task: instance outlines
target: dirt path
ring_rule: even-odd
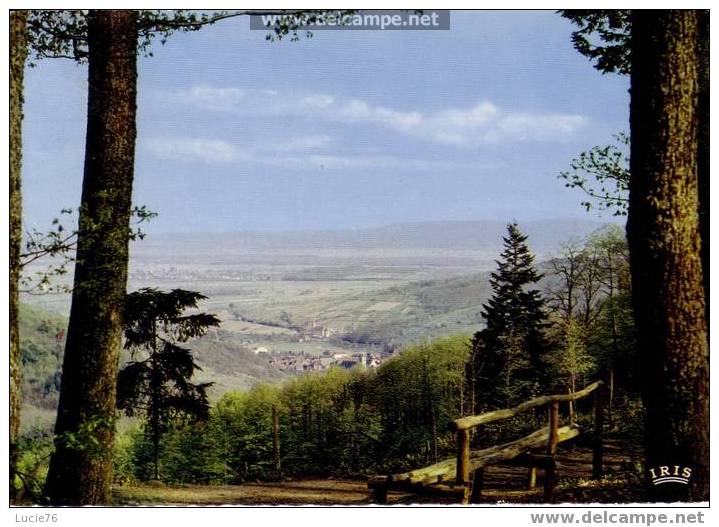
[[[252,483],[240,485],[212,486],[172,486],[160,487],[154,486],[116,487],[113,492],[117,504],[134,505],[172,504],[185,505],[305,505],[309,504],[324,505],[367,505],[369,501],[366,480],[335,480],[323,479],[270,483]]]
[[[308,480],[268,483],[252,483],[240,485],[210,486],[156,486],[116,487],[113,492],[117,504],[126,505],[350,505],[368,505],[370,500],[365,480],[333,479],[313,479]],[[605,446],[605,479],[596,482],[591,479],[592,463],[592,450],[586,447],[560,448],[557,459],[559,483],[558,502],[587,503],[624,503],[642,501],[641,486],[629,478],[628,466],[640,458],[641,451],[608,440]],[[526,489],[527,469],[502,466],[493,466],[486,469],[483,503],[543,503],[540,480],[538,489],[531,491]],[[436,498],[389,492],[389,504],[434,503],[444,503]]]

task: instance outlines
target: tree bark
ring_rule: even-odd
[[[277,405],[273,404],[272,407],[272,424],[273,442],[272,446],[274,467],[277,477],[281,478],[282,474],[281,465],[279,425],[279,414],[277,409]]]
[[[10,363],[10,403],[9,478],[10,500],[15,498],[15,479],[18,456],[17,445],[19,431],[22,396],[22,384],[21,357],[19,341],[19,285],[21,265],[20,258],[22,242],[22,208],[21,181],[23,98],[24,70],[27,53],[27,11],[11,11],[10,16],[10,130],[9,213],[9,257],[10,261],[9,292],[10,305],[9,309]]]
[[[122,315],[127,280],[129,231],[136,131],[136,76],[137,16],[135,11],[91,11],[88,17],[89,70],[88,77],[88,114],[84,173],[72,304],[62,372],[62,383],[55,432],[55,451],[51,458],[46,490],[52,504],[84,505],[108,503],[112,472],[111,453],[114,435],[116,384],[122,332]]]
[[[632,295],[637,328],[645,412],[645,445],[648,469],[664,465],[682,465],[692,468],[689,499],[709,500],[709,394],[707,330],[699,216],[698,145],[698,64],[699,16],[696,11],[640,11],[632,14],[631,135],[631,171],[629,215],[627,229],[631,257]],[[683,498],[675,485],[649,486],[655,498],[668,501]]]
[[[709,10],[702,10],[698,12],[699,20],[699,60],[698,67],[699,83],[698,106],[699,134],[698,138],[699,220],[702,245],[701,252],[703,275],[703,282],[705,297],[705,316],[707,323],[707,338],[709,334],[709,276],[710,208],[709,204],[710,192],[710,90]]]

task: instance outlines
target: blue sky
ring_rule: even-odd
[[[581,195],[564,187],[557,176],[581,150],[609,142],[613,133],[628,129],[628,78],[600,74],[570,46],[571,25],[553,12],[452,12],[450,31],[316,31],[313,38],[296,42],[269,43],[262,31],[250,31],[248,18],[228,20],[196,33],[173,35],[165,46],[154,45],[154,57],[139,60],[138,135],[134,201],[160,213],[145,230],[152,232],[180,232],[348,228],[430,220],[589,218],[580,206]],[[24,134],[24,198],[27,225],[42,228],[63,208],[79,204],[85,132],[86,68],[64,60],[50,60],[27,71]]]

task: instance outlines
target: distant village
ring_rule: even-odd
[[[382,353],[366,352],[357,353],[325,351],[320,355],[314,355],[304,352],[270,351],[263,347],[259,347],[254,350],[257,356],[266,356],[271,367],[284,371],[298,372],[319,371],[325,370],[333,366],[349,369],[357,367],[362,368],[376,368],[381,364],[384,357]]]
[[[349,369],[357,367],[362,368],[377,368],[390,354],[381,351],[371,352],[367,351],[359,352],[353,352],[341,350],[325,350],[320,355],[304,352],[270,350],[262,345],[254,349],[254,353],[259,357],[266,357],[270,366],[283,371],[299,372],[318,371],[325,370],[333,366]],[[324,341],[341,332],[336,328],[326,327],[319,324],[316,320],[299,329],[297,338],[298,342],[319,341]]]

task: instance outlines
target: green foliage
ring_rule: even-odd
[[[472,412],[472,394],[464,371],[470,359],[470,339],[461,335],[408,347],[375,370],[357,368],[350,370],[335,368],[294,378],[280,386],[260,384],[245,392],[227,392],[213,407],[207,421],[172,423],[161,438],[159,457],[164,482],[175,484],[235,484],[258,480],[311,477],[359,477],[369,474],[397,472],[426,465],[455,455],[455,436],[446,428],[449,421]],[[121,435],[115,450],[116,482],[154,479],[153,442],[140,428]],[[517,437],[546,424],[544,412],[482,427],[482,446]],[[636,398],[624,396],[614,404],[617,420],[633,419],[625,426],[642,427]],[[272,415],[273,407],[278,411],[281,466],[279,474],[274,463]],[[578,357],[584,357],[584,336],[574,332],[567,346]],[[578,421],[591,430],[591,405],[579,405]],[[569,371],[589,373],[581,365],[569,368],[563,360],[559,366],[563,375]]]
[[[630,394],[637,394],[639,390],[637,369],[642,366],[637,363],[637,352],[636,335],[631,298],[627,291],[604,299],[600,316],[587,343],[588,350],[605,371],[611,370],[615,376],[615,381],[620,389]]]
[[[36,406],[40,408],[52,409],[56,408],[61,376],[61,368],[67,323],[66,319],[58,315],[27,304],[21,304],[19,314],[20,345],[23,375],[23,397],[25,404]]]
[[[44,502],[44,496],[43,489],[48,470],[50,454],[53,450],[53,440],[49,431],[34,429],[23,434],[20,438],[17,445],[18,455],[18,464],[16,469],[14,485],[16,489],[15,504],[26,503],[38,504]]]
[[[629,175],[629,136],[624,133],[619,133],[614,136],[615,140],[614,144],[603,146],[596,146],[588,151],[583,152],[570,162],[570,170],[561,172],[558,177],[565,180],[565,187],[579,189],[592,199],[580,203],[588,212],[594,205],[601,211],[611,212],[616,216],[626,216],[628,208]]]
[[[103,454],[104,447],[99,438],[107,429],[114,429],[115,425],[115,419],[108,419],[103,416],[90,416],[78,427],[77,431],[68,431],[55,435],[55,444],[62,444],[65,448],[77,451],[87,451],[99,456]]]
[[[564,329],[564,341],[561,346],[548,353],[546,359],[553,379],[560,379],[565,392],[567,390],[575,391],[579,384],[580,389],[584,383],[580,381],[591,377],[597,367],[594,359],[587,349],[587,338],[580,323],[572,318],[566,325]]]
[[[317,23],[323,23],[331,17],[339,20],[354,11],[342,10],[290,10],[268,11],[246,10],[226,10],[209,12],[193,10],[137,10],[138,52],[149,57],[153,55],[151,44],[158,40],[163,46],[174,32],[193,32],[226,19],[255,14],[267,14],[278,15],[273,23],[268,24],[267,40],[274,41],[288,37],[293,41],[299,40],[301,32],[305,26]],[[31,10],[28,17],[28,46],[33,58],[37,60],[48,58],[66,58],[82,63],[88,60],[87,31],[88,10]],[[312,36],[311,31],[304,31],[307,38]]]
[[[273,23],[268,22],[267,27],[269,32],[266,36],[266,40],[275,41],[288,37],[292,41],[296,41],[300,39],[300,34],[305,27],[316,24],[324,24],[330,22],[342,25],[346,17],[354,13],[354,10],[307,10],[303,11],[286,11]],[[305,30],[304,33],[307,38],[311,38],[313,35],[311,31]]]
[[[128,429],[116,431],[115,439],[113,445],[113,478],[115,483],[121,485],[132,485],[138,480],[137,473],[137,461],[135,451],[139,442],[143,440],[143,433],[139,426],[136,425]]]
[[[462,415],[465,405],[464,366],[469,354],[469,338],[458,336],[410,347],[385,363],[376,371],[356,368],[351,370],[336,368],[295,378],[279,387],[259,384],[248,392],[227,392],[213,408],[207,421],[172,424],[162,436],[158,455],[164,481],[174,483],[237,483],[286,477],[327,476],[357,476],[426,464],[438,457],[452,456],[454,448],[453,435],[447,431],[447,422]],[[135,433],[125,437],[134,444],[116,449],[115,464],[119,478],[145,480],[154,478],[152,441],[145,434]],[[281,474],[276,471],[273,456],[272,406],[277,408],[280,427]]]
[[[182,424],[172,427],[163,439],[162,458],[163,478],[167,483],[218,484],[227,482],[229,472],[223,455],[221,430],[217,428],[218,424],[214,419],[206,422],[201,421],[190,424]]]
[[[71,291],[69,284],[58,284],[57,280],[68,274],[68,266],[74,262],[78,231],[67,227],[60,217],[52,219],[52,227],[46,231],[41,231],[33,228],[25,233],[24,248],[20,255],[20,266],[21,272],[34,263],[46,262],[44,269],[37,271],[31,275],[25,273],[20,276],[20,292],[31,294],[66,293]],[[146,205],[132,207],[133,225],[139,225],[156,217],[157,213],[148,210]],[[143,240],[145,235],[140,226],[129,229],[129,239],[134,240]],[[72,224],[76,223],[74,216],[75,210],[71,208],[63,208],[59,214],[68,216],[67,221]]]
[[[239,482],[259,478],[271,473],[272,461],[271,447],[272,443],[272,405],[280,402],[279,389],[261,384],[246,392],[229,392],[222,397],[214,409],[212,419],[221,431],[226,454],[225,460],[234,480]]]
[[[534,268],[534,258],[526,244],[527,236],[520,232],[517,223],[508,224],[508,234],[504,239],[504,249],[497,263],[498,267],[489,280],[494,294],[483,307],[482,314],[486,321],[486,328],[474,335],[473,343],[472,374],[474,378],[479,408],[510,407],[540,392],[544,382],[541,373],[541,359],[546,350],[546,344],[543,333],[547,325],[543,299],[538,290],[530,288],[543,277]]]
[[[556,323],[553,329],[557,343],[556,349],[549,361],[555,373],[565,370],[573,361],[587,354],[603,375],[613,374],[618,387],[633,393],[635,389],[633,380],[635,367],[636,345],[630,294],[629,253],[624,231],[618,225],[608,225],[590,234],[581,246],[578,242],[566,246],[562,255],[552,261],[552,266],[550,294],[556,301],[550,304]],[[570,314],[568,305],[573,305]],[[569,362],[562,366],[563,361]]]
[[[597,278],[608,296],[612,296],[616,293],[627,293],[631,291],[629,263],[629,250],[625,231],[619,225],[607,225],[590,234],[587,239],[586,249],[596,255],[599,273]]]
[[[374,407],[379,408],[381,429],[379,459],[387,466],[394,468],[406,468],[433,461],[448,454],[453,447],[453,437],[446,433],[446,424],[451,420],[463,415],[469,408],[464,372],[471,349],[467,337],[459,336],[442,339],[408,348],[397,357],[382,366],[373,380],[369,394]]]
[[[125,349],[129,350],[133,359],[119,372],[117,387],[117,406],[129,416],[141,415],[147,418],[147,433],[151,437],[154,449],[155,477],[159,477],[159,450],[161,437],[172,422],[183,418],[206,419],[208,415],[207,389],[212,383],[194,384],[190,381],[195,371],[201,369],[194,361],[191,351],[176,344],[201,336],[212,326],[219,326],[220,322],[214,315],[203,313],[184,315],[186,309],[196,309],[198,301],[207,298],[199,293],[177,289],[167,292],[146,288],[127,295],[124,312]]]
[[[570,170],[560,173],[559,178],[564,179],[566,188],[579,188],[594,201],[600,210],[612,211],[614,215],[626,215],[628,206],[629,164],[628,154],[629,136],[623,132],[615,135],[615,144],[601,147],[597,146],[588,151],[581,153],[579,157],[572,160]],[[604,73],[615,73],[626,75],[630,74],[630,49],[631,19],[629,10],[561,10],[560,14],[580,28],[572,33],[572,43],[577,51],[588,58],[598,70]],[[593,205],[592,201],[585,201],[581,203],[588,211]],[[597,187],[591,180],[595,179]]]
[[[580,28],[572,33],[572,43],[577,51],[591,60],[594,64],[595,68],[604,73],[612,72],[625,75],[630,73],[630,42],[631,25],[630,14],[628,10],[561,10],[560,14]]]

